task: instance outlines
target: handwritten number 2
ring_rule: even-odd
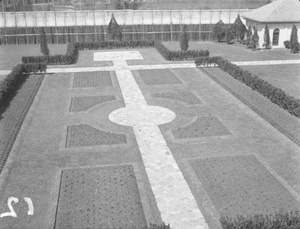
[[[10,212],[7,212],[0,214],[0,218],[2,218],[8,216],[15,217],[16,219],[17,215],[13,208],[12,203],[12,202],[17,203],[19,202],[19,199],[15,197],[9,197],[7,201],[8,209],[9,207]],[[24,196],[24,201],[27,202],[28,206],[28,210],[29,209],[27,213],[29,215],[33,215],[34,213],[34,209],[33,204],[31,198],[25,197]]]
[[[17,203],[19,202],[19,199],[15,197],[9,197],[7,201],[8,209],[9,207],[10,212],[2,213],[0,216],[0,218],[7,217],[5,216],[17,217],[17,215],[12,206],[12,202]]]

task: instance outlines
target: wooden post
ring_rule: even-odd
[[[26,43],[28,46],[29,37],[28,36],[28,32],[27,19],[26,18],[27,16],[25,15],[27,15],[24,11],[25,28],[26,30]]]
[[[201,8],[199,11],[200,22],[199,20],[199,41],[201,41],[201,31],[202,27],[201,20]]]
[[[170,40],[172,43],[173,39],[173,30],[172,15],[172,10],[170,10]]]

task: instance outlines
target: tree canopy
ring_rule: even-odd
[[[107,40],[112,40],[116,41],[114,40],[121,41],[122,39],[122,29],[118,24],[113,14],[112,15],[111,19],[107,28]]]
[[[226,26],[221,19],[220,21],[215,24],[212,31],[213,39],[215,40],[216,38],[218,42],[222,41],[225,37],[226,33]]]

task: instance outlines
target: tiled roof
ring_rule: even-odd
[[[255,9],[249,12],[244,13],[242,16],[243,18],[259,22],[300,22],[300,1],[298,0],[277,0],[270,3],[257,9]]]

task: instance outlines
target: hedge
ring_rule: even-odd
[[[273,215],[272,214],[266,215],[259,214],[246,216],[238,215],[236,218],[232,219],[228,217],[221,217],[220,221],[223,229],[246,229],[244,228],[251,229],[257,229],[261,228],[268,229],[299,229],[300,227],[300,215],[299,211],[295,211],[287,212],[279,211],[281,212],[278,212]]]
[[[195,63],[197,67],[205,66],[218,65],[218,67],[236,79],[242,82],[253,89],[272,101],[274,103],[286,110],[291,114],[297,117],[300,117],[300,100],[293,97],[287,94],[281,89],[275,87],[266,81],[261,79],[257,76],[253,75],[249,72],[244,70],[238,66],[226,60],[221,57],[202,57],[195,60]]]
[[[171,61],[190,60],[201,57],[205,57],[209,56],[209,51],[207,50],[197,50],[179,51],[171,51],[164,46],[161,42],[157,41],[155,41],[155,47],[160,54],[167,60]]]
[[[42,72],[46,72],[46,68],[47,68],[46,64],[42,63],[38,63],[36,64],[20,64],[16,66],[12,69],[11,73],[7,75],[7,77],[2,81],[0,81],[0,104],[4,105],[5,104],[6,104],[9,99],[18,89],[26,79],[28,75],[28,74],[33,73]]]
[[[23,56],[22,59],[22,63],[26,64],[29,63],[45,63],[51,65],[66,65],[73,64],[77,62],[79,52],[77,46],[73,43],[69,43],[67,47],[67,50],[65,55],[60,55],[40,56]]]
[[[75,45],[78,49],[79,50],[86,50],[84,49],[91,50],[107,49],[124,48],[143,48],[154,47],[154,41],[138,40],[140,41],[106,41],[94,43],[88,42],[79,43],[75,43]]]

